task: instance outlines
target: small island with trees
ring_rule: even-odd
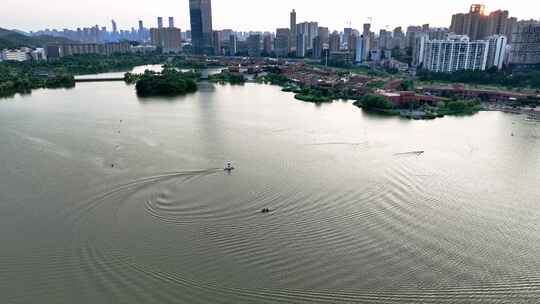
[[[241,73],[234,73],[226,71],[222,71],[221,73],[210,75],[208,77],[209,81],[214,83],[225,84],[240,85],[245,84],[246,80],[245,76]]]
[[[405,107],[400,108],[382,96],[374,94],[367,94],[354,103],[354,105],[368,112],[372,112],[377,113],[415,119],[433,119],[450,115],[458,116],[465,115],[472,115],[482,110],[481,102],[477,100],[454,100],[440,101],[433,105],[429,105],[427,104],[421,105],[417,103],[410,103]]]
[[[191,72],[181,72],[174,69],[165,69],[160,73],[146,70],[143,74],[138,74],[126,73],[124,79],[127,84],[135,83],[135,88],[138,96],[142,97],[165,96],[176,96],[196,92],[198,87],[196,82],[200,76],[199,74]]]

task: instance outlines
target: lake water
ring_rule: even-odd
[[[133,86],[117,83],[80,83],[72,90],[36,90],[30,95],[0,100],[0,300],[6,304],[35,303],[359,303],[536,303],[540,294],[540,124],[525,121],[524,117],[487,111],[470,117],[449,117],[432,121],[414,121],[368,115],[345,101],[321,106],[297,101],[278,87],[262,85],[226,86],[202,84],[198,93],[176,98],[137,99]],[[230,159],[238,169],[227,175],[221,168]],[[410,151],[426,151],[421,156]],[[272,211],[262,215],[262,208]]]

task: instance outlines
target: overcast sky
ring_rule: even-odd
[[[214,29],[230,28],[240,30],[274,31],[276,27],[289,27],[289,13],[294,7],[298,15],[298,22],[307,21],[318,21],[320,25],[342,30],[350,21],[354,28],[360,28],[371,16],[373,26],[377,29],[383,28],[428,23],[434,26],[449,26],[452,13],[466,12],[472,2],[463,0],[447,0],[443,1],[429,0],[385,0],[381,1],[365,0],[333,0],[327,1],[309,0],[213,0],[213,15]],[[166,17],[171,16],[175,17],[177,26],[184,30],[189,27],[189,19],[188,0],[157,0],[151,1],[101,0],[1,0],[0,15],[0,27],[27,31],[48,28],[66,28],[87,27],[97,24],[111,29],[110,20],[115,19],[121,29],[136,27],[137,20],[142,19],[147,27],[156,26],[156,16]],[[511,15],[521,19],[540,19],[540,0],[487,0],[479,3],[485,4],[488,11],[503,9],[509,10]]]

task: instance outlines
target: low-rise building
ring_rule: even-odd
[[[67,56],[86,54],[99,54],[109,56],[116,53],[127,53],[131,51],[131,47],[129,43],[125,42],[120,42],[118,43],[107,43],[103,44],[93,43],[80,43],[70,44],[50,45],[46,47],[46,54],[47,58],[52,59]]]
[[[153,45],[138,45],[136,46],[131,46],[130,51],[134,53],[151,53],[156,51],[157,49],[157,47]]]
[[[36,49],[30,52],[30,55],[33,60],[38,61],[43,60],[47,60],[47,58],[46,53],[44,48],[36,48]]]
[[[18,61],[20,62],[28,60],[32,57],[29,55],[32,50],[28,48],[22,48],[20,49],[7,49],[2,51],[1,54],[2,59],[6,61]]]

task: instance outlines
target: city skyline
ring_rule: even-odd
[[[213,0],[213,21],[215,30],[229,28],[240,31],[273,31],[277,28],[287,27],[289,23],[289,14],[292,9],[296,9],[298,22],[307,21],[317,21],[320,25],[339,30],[350,25],[354,28],[361,28],[363,23],[370,22],[375,30],[379,29],[428,23],[436,27],[449,27],[452,13],[466,12],[471,4],[479,2],[486,5],[487,13],[499,9],[506,10],[519,19],[539,19],[533,13],[540,10],[540,4],[529,1],[514,1],[510,3],[503,1],[454,1],[450,3],[439,3],[421,0],[406,2],[394,1],[386,2],[393,7],[392,11],[382,9],[378,6],[347,0],[336,0],[332,6],[305,0],[285,1],[278,0],[267,4],[241,0]],[[13,13],[1,19],[0,27],[28,31],[34,31],[48,28],[53,29],[70,28],[95,25],[109,25],[111,19],[116,20],[119,29],[137,28],[137,20],[143,20],[146,27],[154,27],[158,16],[174,17],[176,26],[183,30],[190,29],[189,0],[161,1],[160,5],[119,5],[111,6],[110,2],[99,0],[75,7],[71,5],[58,5],[56,10],[44,16],[40,7],[42,3],[35,0],[24,0],[32,3],[22,16],[21,5],[13,0],[8,0],[3,6]],[[415,12],[420,6],[423,11],[429,11],[429,14]],[[107,10],[107,14],[94,13]]]

